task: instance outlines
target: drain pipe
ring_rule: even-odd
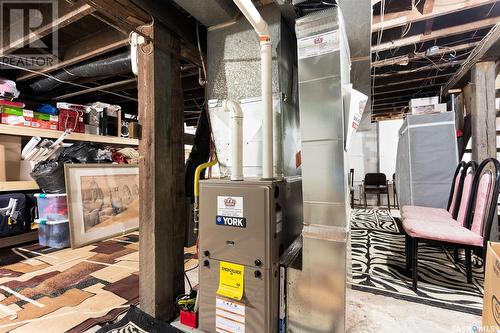
[[[232,137],[231,142],[231,147],[232,151],[231,158],[231,181],[239,181],[243,180],[243,113],[239,104],[230,100],[224,100],[222,103],[223,110],[231,112],[231,133]]]
[[[263,170],[262,179],[273,179],[273,123],[272,100],[272,45],[270,39],[270,34],[268,26],[254,5],[251,0],[233,0],[234,2],[255,30],[259,37],[261,54],[261,84],[262,94],[263,116],[263,141],[262,150],[263,152],[262,161]]]

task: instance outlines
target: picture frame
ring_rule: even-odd
[[[102,240],[129,233],[139,228],[139,165],[117,164],[65,164],[65,174],[71,246],[73,249]]]

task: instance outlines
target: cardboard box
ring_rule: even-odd
[[[410,108],[422,106],[425,106],[439,104],[439,98],[438,96],[434,96],[432,97],[428,97],[411,99],[409,104]]]
[[[20,173],[21,151],[21,138],[13,136],[5,135],[0,135],[0,181],[14,181],[19,180]]]
[[[1,123],[8,125],[15,126],[31,127],[41,129],[46,129],[57,130],[58,124],[58,116],[51,115],[21,109],[4,107],[2,110],[1,119]]]
[[[27,118],[22,115],[15,115],[2,112],[1,114],[0,123],[7,125],[14,126],[31,127],[31,118]]]
[[[482,325],[486,332],[498,332],[500,329],[500,243],[493,242],[489,242],[487,252],[485,267],[485,276],[484,289],[483,308]]]
[[[413,115],[424,114],[447,112],[447,105],[446,103],[443,103],[439,104],[432,105],[413,107],[411,108],[411,112]]]

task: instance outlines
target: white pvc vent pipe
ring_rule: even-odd
[[[236,181],[240,181],[244,179],[243,172],[243,113],[239,104],[230,100],[224,100],[222,103],[223,110],[231,112],[231,147],[232,151],[231,158],[231,180]]]
[[[263,131],[262,145],[263,154],[262,159],[263,179],[273,179],[273,121],[272,98],[272,44],[270,40],[270,34],[268,26],[254,5],[251,0],[233,0],[259,36],[261,53],[261,83],[262,95],[263,117],[263,123],[262,127]]]

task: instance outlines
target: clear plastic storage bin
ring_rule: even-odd
[[[40,220],[57,221],[68,220],[68,212],[66,194],[49,194],[39,193],[41,194],[34,194],[37,199],[38,213],[38,217]]]
[[[69,220],[50,221],[43,219],[36,219],[35,221],[38,225],[38,229],[39,245],[46,246],[54,248],[62,248],[69,247],[70,243],[69,228]]]

